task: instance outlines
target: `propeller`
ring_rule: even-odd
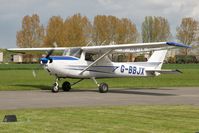
[[[49,52],[48,50],[48,55],[47,53],[46,58],[50,58],[48,57],[53,54],[54,50],[54,48],[58,47],[57,46],[57,43],[55,42],[53,43],[53,47]]]
[[[40,68],[44,66],[43,65],[48,63],[50,60],[50,63],[52,63],[52,59],[50,57],[53,53],[55,49],[53,49],[57,47],[57,43],[55,41],[53,44],[54,47],[50,50],[48,51],[46,56],[42,58],[40,58],[40,61],[41,65],[40,65],[35,69],[32,71],[33,77],[36,78],[37,77],[37,73]]]
[[[51,54],[52,55],[54,51],[54,49],[50,49],[52,50],[48,51],[48,53],[45,58],[49,58]]]
[[[53,53],[55,49],[53,49],[57,47],[57,43],[55,41],[53,44],[54,47],[50,50],[48,51],[46,57],[41,58],[40,60],[42,63],[43,64],[44,64],[48,63],[49,59],[51,64],[52,60],[50,57]]]

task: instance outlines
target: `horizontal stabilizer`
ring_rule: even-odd
[[[181,71],[176,69],[177,70],[147,70],[145,71],[149,73],[153,73],[157,72],[163,74],[176,74],[183,73]]]

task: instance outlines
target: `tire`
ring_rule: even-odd
[[[109,89],[107,84],[105,83],[101,83],[99,87],[99,91],[100,93],[104,93],[108,92],[108,88]]]
[[[71,84],[69,82],[65,81],[62,85],[63,92],[64,91],[70,91],[71,87]]]
[[[52,92],[55,93],[59,92],[59,88],[58,83],[54,83],[52,88]]]

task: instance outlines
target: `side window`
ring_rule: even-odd
[[[94,61],[100,57],[100,55],[98,54],[90,53],[86,53],[85,56],[85,60],[88,61]]]
[[[85,60],[88,61],[94,61],[93,56],[93,54],[91,53],[86,53],[85,56]]]

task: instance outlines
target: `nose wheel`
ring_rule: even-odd
[[[59,91],[59,86],[58,82],[59,78],[57,78],[56,77],[55,82],[52,87],[51,91],[54,93],[60,92]]]
[[[58,82],[55,82],[52,87],[52,92],[55,93],[59,92],[59,87]]]

